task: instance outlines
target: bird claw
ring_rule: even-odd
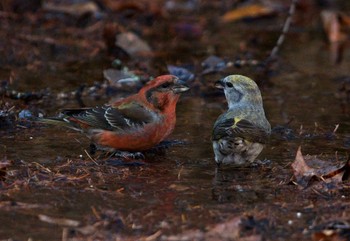
[[[271,160],[267,159],[261,160],[257,159],[259,160],[256,160],[250,165],[254,167],[259,167],[269,165],[271,164]]]
[[[93,155],[94,154],[98,151],[103,151],[110,154],[108,154],[109,158],[113,157],[119,157],[125,159],[145,160],[145,156],[140,152],[133,152],[121,151],[109,148],[99,146],[93,143],[91,143],[90,146],[89,153]]]

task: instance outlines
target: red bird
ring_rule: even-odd
[[[64,111],[62,117],[41,119],[40,121],[46,123],[63,125],[72,129],[84,132],[99,148],[133,152],[143,151],[154,147],[170,135],[174,129],[176,122],[176,105],[181,93],[190,89],[183,82],[173,75],[162,75],[148,82],[138,93],[110,104],[104,105],[100,107],[70,111]]]

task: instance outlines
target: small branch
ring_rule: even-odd
[[[281,35],[279,37],[275,45],[266,61],[267,62],[268,62],[275,58],[279,50],[285,39],[285,35],[288,33],[292,19],[293,14],[294,15],[296,7],[296,4],[298,0],[292,0],[291,5],[290,4],[288,15],[284,24]]]

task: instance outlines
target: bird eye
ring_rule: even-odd
[[[168,82],[164,83],[161,85],[161,88],[168,88],[171,84]]]
[[[230,88],[234,87],[233,86],[233,84],[229,82],[226,82],[226,86]]]

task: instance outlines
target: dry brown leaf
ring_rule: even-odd
[[[305,188],[309,186],[312,178],[323,181],[325,183],[330,183],[337,184],[341,183],[345,172],[349,170],[349,162],[343,163],[336,163],[319,159],[317,156],[310,156],[308,155],[304,157],[301,152],[301,147],[299,146],[295,159],[295,160],[292,164],[293,171],[295,183]]]
[[[342,31],[342,25],[345,25],[344,22],[349,21],[347,17],[341,17],[340,13],[338,12],[327,10],[325,10],[321,12],[321,17],[323,25],[324,30],[327,36],[330,46],[330,59],[332,63],[339,63],[341,60],[341,58],[344,46],[343,46],[345,41],[347,40],[347,35],[346,33]],[[342,20],[342,22],[339,21]]]
[[[231,22],[240,20],[244,18],[255,18],[270,15],[274,13],[274,9],[273,9],[269,7],[257,4],[252,4],[252,5],[240,7],[232,10],[223,15],[222,18],[221,18],[223,22]]]
[[[216,238],[220,237],[219,238],[223,240],[236,240],[239,238],[240,232],[241,217],[235,217],[223,223],[218,224],[208,231],[206,234],[207,239]]]
[[[116,36],[116,38],[115,45],[119,47],[125,51],[129,56],[137,56],[150,55],[152,52],[152,50],[148,43],[132,32],[124,32],[126,33],[121,33]]]
[[[325,10],[321,12],[321,18],[323,23],[323,27],[327,35],[329,41],[332,42],[336,42],[343,41],[345,40],[345,36],[340,30],[339,15],[337,12],[326,10]]]
[[[306,163],[304,158],[301,152],[301,147],[299,146],[295,159],[295,160],[292,164],[294,175],[297,184],[303,187],[306,187],[313,176],[315,176],[314,169],[309,167]]]

